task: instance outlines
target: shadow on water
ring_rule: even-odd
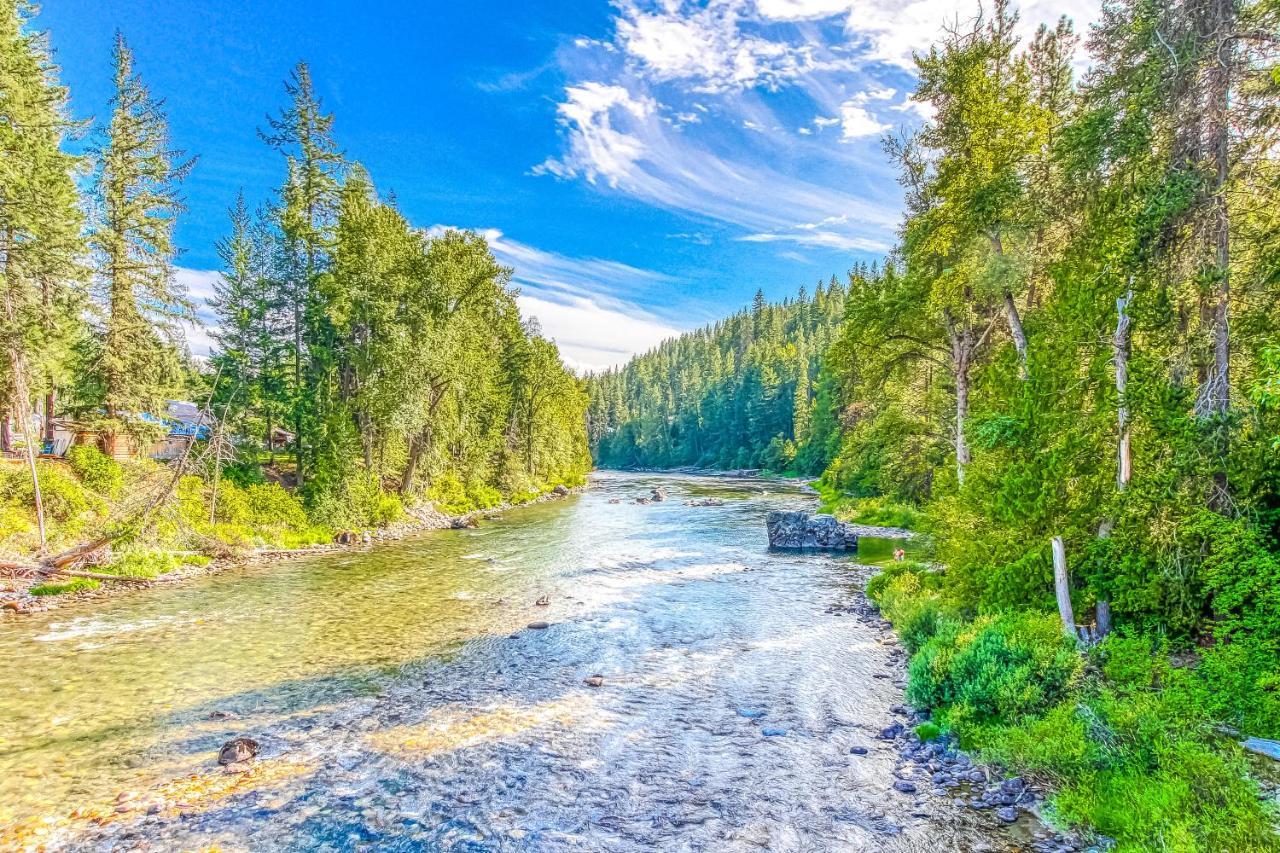
[[[572,503],[530,508],[477,531],[430,536],[401,545],[219,578],[99,612],[58,617],[34,631],[67,639],[39,640],[53,664],[45,712],[72,718],[74,731],[31,734],[0,752],[0,779],[35,768],[59,784],[20,793],[33,809],[60,815],[89,792],[109,799],[122,785],[157,785],[208,766],[223,739],[247,734],[261,741],[261,778],[224,796],[170,803],[157,815],[79,827],[64,846],[75,849],[221,847],[225,849],[632,850],[967,850],[991,842],[1008,847],[982,818],[944,803],[919,804],[890,790],[894,752],[874,739],[899,691],[881,677],[888,655],[870,627],[826,609],[855,599],[867,572],[840,558],[769,553],[764,547],[763,516],[769,509],[811,502],[792,486],[764,481],[714,482],[669,476],[606,475],[596,491]],[[672,500],[659,506],[618,503],[661,483],[672,489]],[[78,640],[96,637],[73,690],[67,684]],[[724,496],[726,507],[688,508],[678,502],[694,494]],[[869,756],[850,758],[850,745],[869,746]],[[599,673],[605,686],[589,688],[582,679]],[[545,631],[523,627],[536,619],[553,623]],[[1,653],[21,641],[0,635]],[[553,598],[548,608],[532,604],[543,593]]]

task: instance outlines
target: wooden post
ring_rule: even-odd
[[[1052,540],[1052,551],[1055,581],[1055,590],[1059,612],[1066,632],[1073,640],[1077,639],[1074,617],[1070,595],[1070,579],[1067,566],[1064,543],[1062,537],[1056,535]]]

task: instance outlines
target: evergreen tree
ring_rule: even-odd
[[[191,316],[190,305],[174,279],[173,260],[176,253],[172,235],[177,215],[184,209],[177,187],[195,163],[171,147],[162,102],[155,99],[135,71],[133,54],[122,35],[117,34],[114,52],[114,90],[111,117],[93,150],[97,218],[92,236],[96,277],[106,320],[94,372],[100,381],[101,400],[116,429],[137,428],[135,413],[161,411],[163,399],[179,381],[177,343],[181,335],[177,320]]]

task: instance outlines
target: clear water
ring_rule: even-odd
[[[399,543],[239,570],[0,624],[0,847],[268,850],[928,850],[1009,849],[1005,835],[944,798],[910,798],[891,791],[894,752],[874,739],[901,691],[884,677],[888,653],[872,627],[827,609],[853,599],[870,571],[843,557],[769,553],[763,515],[771,509],[814,505],[797,485],[778,482],[604,473],[587,494],[516,510],[475,530],[434,532]],[[258,739],[263,751],[249,775],[224,775],[214,762],[220,744],[240,734]],[[865,541],[862,561],[887,561],[895,543]],[[670,501],[646,506],[629,502],[659,484],[670,489]],[[724,507],[684,507],[682,500],[708,495],[726,499]],[[848,755],[855,743],[872,749],[865,758]],[[600,689],[582,683],[596,673],[606,680]],[[553,623],[544,631],[525,627],[536,619]]]

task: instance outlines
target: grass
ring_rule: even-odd
[[[919,530],[924,521],[924,514],[917,507],[880,497],[854,497],[838,491],[820,481],[815,481],[809,484],[819,492],[819,512],[833,515],[843,521],[873,526],[901,528],[909,530]]]

